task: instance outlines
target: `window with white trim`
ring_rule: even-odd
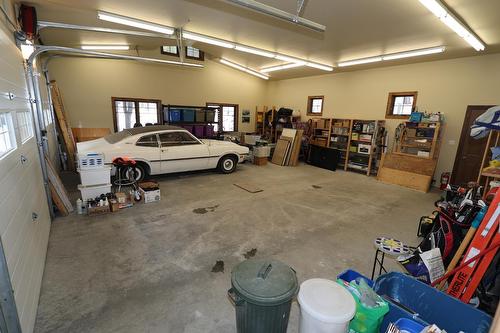
[[[12,116],[10,112],[0,113],[0,159],[7,155],[8,153],[12,151],[17,147],[16,140],[14,132],[14,128],[12,120]]]
[[[28,111],[18,111],[17,113],[16,111],[17,119],[17,126],[19,131],[21,142],[23,143],[25,142],[32,137],[33,137],[33,130],[31,113]]]

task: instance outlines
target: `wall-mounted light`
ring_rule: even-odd
[[[219,59],[219,62],[223,64],[247,73],[258,77],[267,80],[270,78],[267,75],[260,73],[257,71],[239,64],[233,62],[223,58]]]
[[[130,49],[129,45],[81,45],[81,49],[86,50],[128,50]]]
[[[161,33],[168,35],[172,35],[175,31],[175,29],[171,27],[159,24],[125,16],[112,13],[102,11],[98,11],[98,17],[99,19],[115,23],[131,26],[142,29],[147,30],[153,31]]]
[[[474,32],[467,28],[465,24],[463,23],[451,13],[441,1],[437,0],[419,0],[422,5],[423,5],[437,17],[445,24],[462,38],[468,43],[477,51],[481,51],[485,49],[485,46],[480,40],[474,33]]]

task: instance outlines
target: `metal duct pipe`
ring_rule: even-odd
[[[43,120],[43,107],[41,98],[40,87],[38,80],[39,76],[34,67],[35,60],[42,54],[48,52],[56,52],[65,54],[88,55],[95,56],[101,58],[130,60],[164,64],[183,65],[193,67],[203,67],[203,65],[187,63],[150,58],[144,58],[135,56],[123,55],[85,50],[56,46],[38,46],[28,59],[26,67],[28,79],[27,84],[31,81],[32,89],[29,89],[31,101],[30,105],[32,110],[35,128],[35,133],[38,149],[42,173],[49,211],[53,218],[53,209],[48,177],[47,166],[45,159],[44,141],[42,124]]]
[[[292,14],[282,10],[264,4],[253,0],[225,0],[226,2],[247,8],[254,11],[275,17],[289,22],[301,26],[320,32],[325,32],[326,28],[324,25],[314,22],[298,16],[297,14]],[[298,4],[301,11],[302,10],[303,2]]]

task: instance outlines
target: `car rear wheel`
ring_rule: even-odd
[[[218,169],[223,173],[227,174],[231,173],[235,171],[237,166],[237,159],[235,156],[231,155],[226,155],[221,158],[219,162]]]
[[[142,181],[148,175],[146,167],[143,164],[140,163],[136,164],[135,169],[133,168],[127,168],[123,177],[130,180],[134,179],[137,181]]]

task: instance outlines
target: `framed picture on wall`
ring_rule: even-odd
[[[251,118],[250,111],[248,110],[243,110],[242,113],[242,123],[250,123],[250,116]]]

